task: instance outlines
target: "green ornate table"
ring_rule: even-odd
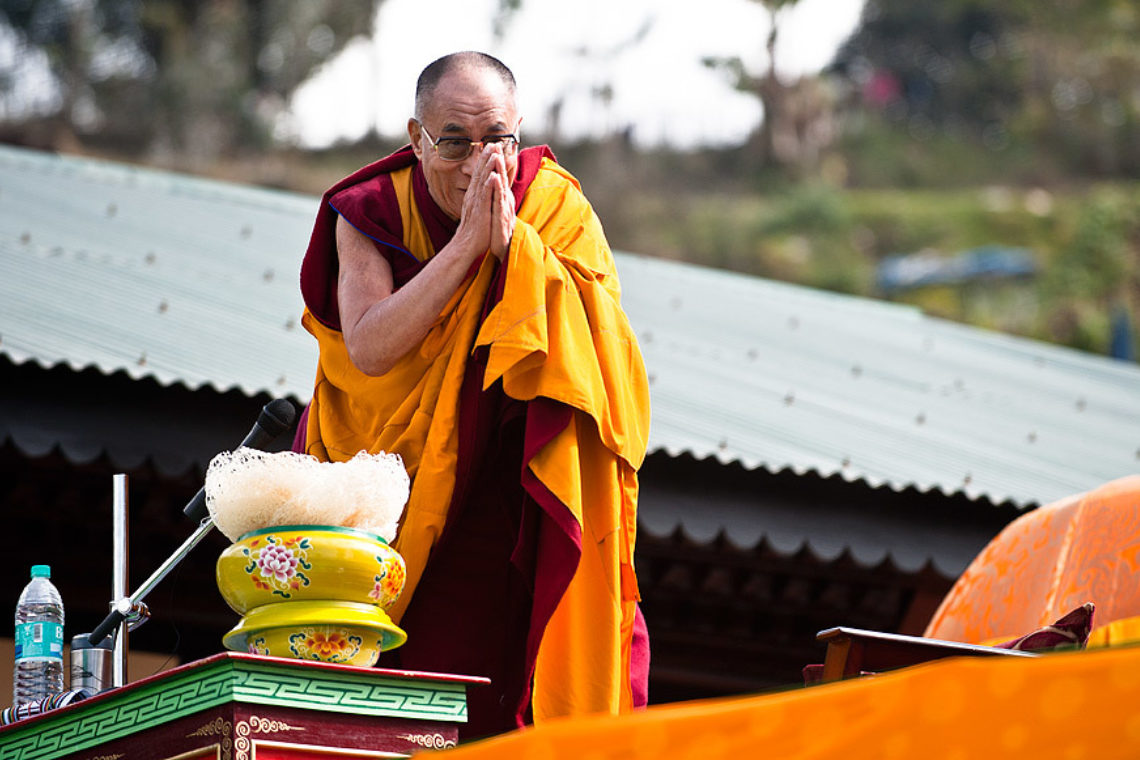
[[[143,757],[158,760],[298,760],[308,758],[404,757],[420,749],[455,746],[459,724],[466,722],[466,688],[488,682],[485,678],[354,667],[224,652],[51,712],[0,728],[0,760],[132,760]]]

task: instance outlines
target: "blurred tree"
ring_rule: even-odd
[[[1016,37],[1017,31],[1025,28],[1027,20],[1015,3],[994,3],[990,0],[868,0],[858,30],[838,51],[834,66],[855,84],[868,106],[884,109],[889,117],[916,132],[936,128],[953,129],[972,128],[980,134],[991,125],[1003,125],[1020,102],[1022,76],[1016,69],[1023,61]]]
[[[767,62],[765,70],[758,76],[748,72],[740,57],[719,58],[711,57],[704,60],[706,66],[726,72],[737,89],[752,94],[760,100],[763,111],[762,120],[753,134],[749,147],[752,161],[762,167],[778,170],[796,179],[802,179],[820,170],[824,151],[832,142],[837,132],[831,91],[826,82],[816,76],[805,76],[787,80],[777,72],[778,44],[784,12],[796,4],[798,0],[751,0],[764,6],[768,16],[768,32],[765,38]]]
[[[1016,0],[868,0],[858,29],[837,54],[832,69],[849,83],[857,112],[891,126],[907,139],[911,153],[950,139],[991,151],[1032,155],[1025,177],[1029,182],[1066,176],[1135,174],[1140,168],[1140,102],[1133,93],[1140,91],[1140,49],[1135,42],[1140,26],[1140,7],[1132,0],[1068,0],[1052,3]],[[930,169],[929,179],[955,179],[962,164],[952,159]],[[1010,163],[989,162],[990,171],[1010,169]]]
[[[1015,128],[1036,140],[1042,150],[1056,155],[1070,173],[1088,176],[1136,176],[1140,171],[1140,55],[1140,7],[1132,0],[1069,0],[1063,3],[1034,4],[1025,44],[1027,54],[1033,65],[1033,75],[1026,80],[1026,106]]]
[[[784,109],[788,89],[777,75],[776,64],[776,52],[780,26],[779,12],[784,8],[794,6],[798,0],[752,0],[763,5],[768,12],[769,22],[769,29],[765,45],[768,66],[759,78],[747,82],[760,99],[764,113],[759,132],[759,145],[761,158],[767,163],[775,162],[777,156],[775,148],[775,123]]]
[[[193,160],[210,159],[246,147],[261,147],[271,140],[274,126],[293,91],[321,64],[328,60],[356,36],[370,34],[376,9],[382,0],[210,0],[6,0],[0,8],[0,22],[18,50],[9,68],[36,55],[46,62],[48,78],[59,94],[47,116],[58,135],[113,144],[128,152],[179,153]],[[0,70],[0,98],[6,102],[2,114],[27,120],[31,115],[11,99],[20,98],[12,71]]]
[[[515,14],[521,9],[522,0],[498,0],[496,11],[492,21],[492,31],[495,41],[501,43],[505,37],[509,27],[510,23],[513,19]]]

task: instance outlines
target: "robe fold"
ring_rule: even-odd
[[[637,340],[624,315],[613,258],[596,217],[576,182],[543,147],[521,151],[515,183],[516,229],[503,265],[487,253],[472,268],[421,343],[382,377],[365,376],[350,361],[339,327],[335,228],[338,214],[371,239],[391,265],[396,288],[418,275],[425,262],[448,242],[457,224],[435,206],[411,149],[406,148],[353,174],[326,193],[302,267],[303,324],[318,339],[320,354],[314,391],[297,447],[324,460],[343,461],[361,450],[399,453],[413,481],[394,546],[408,563],[407,587],[391,614],[409,633],[408,644],[386,656],[386,665],[491,676],[494,686],[471,693],[467,736],[483,735],[562,715],[627,711],[632,705],[630,662],[638,590],[632,560],[636,534],[637,472],[645,454],[649,420],[648,384]]]

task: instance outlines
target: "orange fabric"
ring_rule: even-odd
[[[408,569],[405,591],[389,613],[397,624],[406,609],[426,565],[431,548],[442,532],[454,485],[458,438],[458,402],[468,350],[474,339],[483,303],[492,279],[493,263],[486,259],[474,277],[466,280],[449,302],[417,350],[405,355],[386,375],[374,377],[363,374],[351,363],[342,333],[324,325],[306,310],[301,323],[317,338],[320,349],[315,387],[308,417],[306,452],[326,461],[345,461],[362,450],[399,453],[412,480],[412,487],[394,546],[404,558]],[[391,174],[399,198],[408,250],[421,261],[435,254],[419,218],[410,184],[411,167]]]
[[[1041,658],[961,658],[944,660],[885,674],[759,696],[663,705],[619,717],[602,716],[561,720],[450,750],[438,755],[442,760],[524,759],[659,760],[663,758],[721,760],[755,757],[785,758],[789,760],[923,758],[962,760],[969,758],[1091,758],[1111,760],[1140,757],[1140,723],[1135,706],[1140,702],[1140,647],[1049,655]]]
[[[649,398],[640,352],[620,306],[620,292],[612,256],[590,207],[567,209],[565,187],[578,187],[575,179],[551,161],[534,180],[521,207],[507,265],[504,298],[486,318],[476,342],[490,347],[484,388],[501,379],[507,395],[522,400],[544,397],[560,401],[577,410],[572,424],[529,463],[533,473],[574,515],[583,528],[582,559],[577,573],[549,624],[539,651],[534,708],[536,720],[576,712],[578,705],[590,705],[589,711],[615,711],[633,707],[628,680],[630,645],[637,592],[632,559],[636,526],[637,470],[647,447]]]
[[[598,222],[572,176],[546,158],[523,201],[507,261],[503,297],[480,326],[480,313],[495,270],[490,256],[458,291],[420,346],[383,377],[365,377],[349,361],[342,336],[306,313],[304,323],[320,344],[320,360],[307,431],[307,451],[325,459],[347,459],[361,449],[400,453],[414,481],[395,545],[408,563],[408,583],[392,617],[402,616],[443,527],[455,482],[458,402],[467,357],[475,344],[490,347],[484,388],[501,379],[506,395],[524,401],[544,396],[572,407],[573,422],[531,461],[531,472],[568,508],[582,529],[582,561],[546,630],[538,655],[534,699],[536,720],[587,712],[617,712],[630,708],[629,655],[637,590],[632,561],[636,530],[637,470],[645,454],[649,417],[648,385],[639,348],[622,310],[613,259]],[[407,246],[420,261],[432,255],[406,176],[396,183]]]
[[[1118,646],[1124,644],[1132,644],[1140,641],[1140,616],[1137,616],[1109,622],[1105,625],[1094,627],[1089,637],[1087,647],[1093,647]]]
[[[1049,623],[1089,600],[1096,604],[1095,629],[1089,644],[1120,642],[1126,626],[1117,626],[1111,635],[1106,627],[1114,622],[1140,616],[1140,516],[1140,475],[1113,481],[1083,495],[1066,498],[1023,515],[1008,525],[975,559],[951,589],[927,627],[925,636],[975,643],[1001,641],[1017,637]]]

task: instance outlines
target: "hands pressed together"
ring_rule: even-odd
[[[383,257],[377,256],[374,244],[341,217],[337,224],[337,241],[339,261],[338,294],[342,329],[352,362],[367,375],[381,375],[388,371],[398,359],[417,345],[437,319],[442,308],[466,277],[471,264],[488,250],[501,261],[505,260],[515,228],[515,201],[510,185],[502,146],[490,143],[481,149],[464,195],[458,229],[449,244],[429,261],[425,270],[397,291],[394,287],[391,267]]]
[[[502,145],[491,143],[483,146],[465,193],[456,239],[472,250],[476,256],[488,250],[502,262],[509,249],[515,226],[515,200],[511,190]]]

